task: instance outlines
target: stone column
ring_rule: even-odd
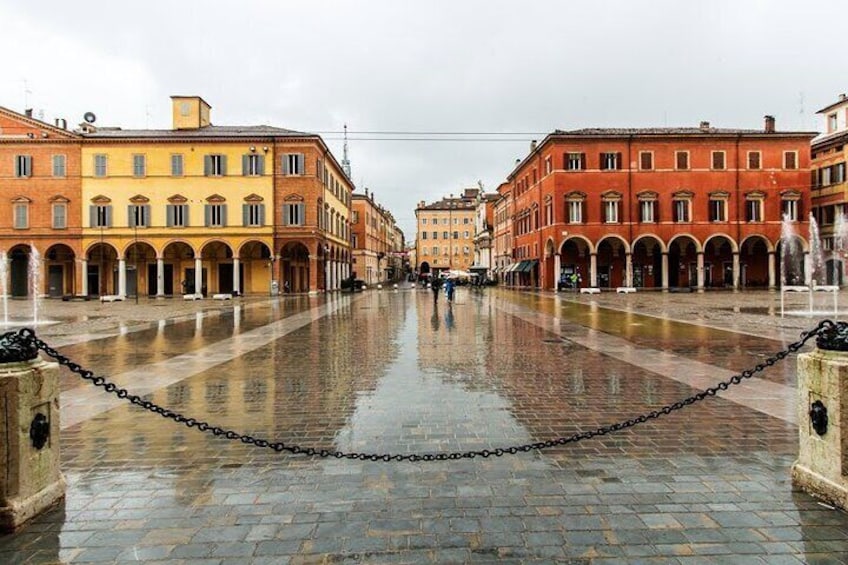
[[[80,262],[82,272],[82,276],[80,281],[81,285],[81,296],[88,296],[88,277],[87,273],[88,269],[88,264],[87,260],[83,259]]]
[[[623,282],[625,287],[633,287],[633,272],[632,257],[632,253],[628,252],[625,255],[625,278]]]
[[[557,252],[554,256],[554,271],[553,276],[554,286],[554,290],[558,292],[558,286],[560,277],[561,269],[561,257]]]
[[[697,266],[696,268],[697,290],[702,291],[704,290],[705,276],[704,251],[700,251],[696,253],[696,262]]]
[[[740,253],[737,251],[732,253],[732,269],[733,289],[739,289],[740,285]]]
[[[668,290],[669,286],[669,269],[668,252],[662,252],[661,255],[661,288],[664,290]]]
[[[165,293],[164,288],[165,288],[164,281],[164,259],[160,257],[156,259],[157,267],[157,286],[156,297],[164,297]]]
[[[775,266],[776,260],[776,253],[773,251],[768,251],[768,284],[770,289],[776,288]]]
[[[597,253],[590,253],[590,276],[589,287],[598,287],[597,276]]]
[[[240,275],[240,259],[234,256],[233,261],[233,291],[236,296],[241,294],[240,282],[241,284]]]
[[[58,364],[45,362],[33,351],[10,351],[7,347],[8,341],[4,340],[0,344],[0,435],[3,439],[0,443],[0,531],[13,531],[28,520],[40,514],[65,496],[65,481],[60,471],[59,442],[59,405]]]
[[[195,290],[195,294],[201,294],[202,290],[202,260],[200,257],[196,257],[195,260]]]
[[[122,298],[126,298],[126,261],[124,258],[120,258],[118,262],[118,290],[117,294]]]

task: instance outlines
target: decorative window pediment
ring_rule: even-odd
[[[245,197],[243,201],[250,203],[258,203],[263,201],[264,199],[263,197],[254,193],[251,193],[251,194]]]
[[[571,201],[584,201],[586,198],[586,193],[578,191],[572,191],[566,195],[566,200]]]
[[[225,203],[226,199],[226,198],[216,193],[206,198],[206,202],[213,204]]]
[[[687,200],[691,200],[694,196],[694,192],[687,190],[681,190],[673,193],[672,195],[673,199],[682,200],[686,199]]]
[[[802,195],[799,191],[793,190],[792,189],[781,192],[781,196],[783,200],[800,200]]]
[[[31,204],[32,200],[22,195],[20,195],[10,200],[14,204]]]
[[[298,194],[291,194],[284,197],[284,201],[289,202],[303,202],[304,200],[303,196],[302,196]]]
[[[729,199],[730,197],[730,193],[726,191],[714,191],[709,193],[709,197],[712,199]]]
[[[188,202],[188,199],[184,196],[180,194],[176,194],[167,198],[167,201],[172,204],[183,204]]]
[[[50,204],[51,203],[68,203],[71,201],[70,200],[62,195],[55,195],[49,199]]]
[[[745,193],[745,195],[746,199],[751,200],[758,199],[760,200],[765,199],[766,194],[762,191],[758,190],[754,191],[753,191]]]
[[[619,192],[610,190],[602,193],[601,197],[603,201],[618,201],[622,200],[622,194]]]
[[[91,199],[91,202],[96,205],[106,205],[111,203],[111,199],[108,197],[104,195],[97,195]]]
[[[550,195],[546,195],[544,199],[544,202],[547,203],[551,202],[553,198],[552,195],[548,194]]]
[[[129,199],[130,202],[134,204],[144,204],[149,203],[150,199],[147,197],[140,194],[137,194]]]
[[[658,199],[658,193],[654,191],[642,191],[637,194],[637,199],[640,201],[654,201]]]

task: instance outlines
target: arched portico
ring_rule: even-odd
[[[162,283],[161,290],[157,287],[157,296],[171,295],[177,292],[184,294],[194,294],[196,282],[196,257],[197,253],[188,243],[181,241],[174,241],[167,244],[157,262],[157,278],[160,271],[162,275]]]
[[[142,241],[135,241],[125,248],[123,257],[119,259],[118,268],[118,294],[125,296],[137,296],[144,294],[151,296],[156,295],[156,283],[157,279],[156,264],[156,251],[149,243]]]
[[[755,234],[747,237],[741,242],[739,256],[740,269],[739,284],[740,288],[766,288],[775,288],[777,283],[777,263],[776,250],[769,240],[763,235]]]
[[[680,234],[671,239],[668,244],[668,287],[676,287],[703,288],[703,256],[699,242],[692,236],[688,234]]]
[[[237,255],[233,257],[230,269],[232,273],[232,280],[231,285],[233,294],[238,295],[248,293],[268,293],[272,285],[272,277],[274,273],[272,255],[270,247],[261,241],[252,240],[244,243],[238,251]]]
[[[118,252],[111,244],[104,242],[99,242],[90,246],[86,252],[86,272],[84,282],[84,294],[91,296],[103,296],[118,293],[118,281],[116,276],[118,265]],[[115,272],[115,276],[109,275]]]
[[[704,242],[703,263],[703,286],[715,288],[737,288],[739,279],[739,254],[737,245],[734,239],[725,234],[713,234]]]
[[[200,256],[195,259],[195,292],[198,292],[198,282],[200,291],[204,295],[222,293],[230,295],[233,291],[233,250],[226,241],[214,240],[206,243],[202,246]],[[200,270],[200,279],[197,275]]]
[[[557,285],[559,289],[575,289],[587,286],[596,286],[596,280],[593,268],[595,255],[591,242],[582,236],[572,236],[563,241],[559,250],[560,266]]]
[[[67,295],[72,295],[76,293],[75,283],[76,279],[76,257],[74,251],[66,244],[54,244],[45,251],[44,263],[47,295],[51,297],[61,297]]]
[[[596,262],[596,286],[603,288],[612,288],[622,286],[632,286],[632,272],[629,254],[629,246],[624,239],[616,235],[610,235],[603,238],[597,243]]]
[[[652,235],[642,235],[636,239],[632,245],[631,261],[632,265],[632,282],[631,286],[639,288],[668,288],[667,275],[668,270],[666,249],[664,244],[658,236]]]
[[[284,245],[280,252],[280,271],[279,275],[281,282],[281,288],[290,292],[308,292],[310,289],[310,252],[306,245],[300,242],[289,242]]]

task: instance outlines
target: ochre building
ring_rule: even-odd
[[[438,274],[447,271],[468,271],[474,262],[474,238],[478,188],[467,188],[457,197],[451,196],[430,204],[421,201],[415,211],[417,224],[416,251],[417,271],[421,274]]]
[[[23,115],[3,110],[6,160],[0,190],[8,194],[19,223],[3,223],[0,233],[12,257],[13,281],[22,280],[19,264],[37,259],[47,276],[38,292],[61,296],[152,296],[303,292],[338,289],[350,270],[350,209],[353,186],[319,136],[270,126],[213,126],[210,105],[198,96],[173,96],[171,129],[130,130],[84,123],[76,133],[44,124]],[[26,295],[30,291],[15,282],[16,293]],[[59,227],[62,205],[67,218]]]

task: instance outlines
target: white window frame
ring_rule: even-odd
[[[66,160],[66,156],[63,154],[54,154],[52,157],[52,177],[65,177],[67,173]]]
[[[798,199],[790,198],[792,199],[783,199],[781,203],[781,218],[788,216],[788,220],[795,222],[799,221],[800,216],[799,211],[799,203]]]
[[[32,177],[32,156],[28,155],[15,155],[15,178],[28,178]]]
[[[673,206],[674,218],[673,217],[675,223],[691,223],[691,199],[687,198],[674,198],[672,202]]]
[[[722,150],[711,150],[710,167],[711,170],[727,170],[727,166],[726,151]],[[715,160],[718,155],[721,155],[721,166],[716,168],[715,164]]]
[[[799,158],[798,151],[791,150],[783,152],[783,159],[782,166],[784,170],[798,170],[799,166]],[[793,166],[787,166],[787,157],[791,155],[793,159]]]
[[[747,152],[747,159],[746,164],[748,170],[762,170],[763,166],[762,159],[762,152],[758,150],[752,150]],[[751,159],[752,155],[758,155],[758,160],[757,167],[751,167]]]
[[[763,198],[747,198],[745,203],[746,209],[746,222],[753,223],[759,223],[763,221]]]
[[[283,225],[288,226],[297,226],[305,224],[305,205],[301,202],[296,203],[291,203],[283,204]]]
[[[133,177],[137,178],[141,178],[146,176],[146,158],[144,154],[132,154]]]
[[[51,214],[52,229],[67,229],[67,204],[63,202],[57,202],[52,204]]]
[[[93,156],[94,160],[94,177],[102,178],[108,176],[108,158],[106,154],[96,154]]]
[[[573,199],[567,201],[568,211],[568,223],[573,224],[583,224],[583,208],[584,200]]]
[[[709,213],[710,221],[714,223],[722,223],[727,221],[727,198],[709,198]]]
[[[14,229],[29,229],[29,203],[25,202],[18,202],[13,205]]]
[[[640,223],[657,223],[657,216],[656,212],[657,208],[657,201],[654,199],[644,199],[640,201]]]
[[[566,162],[566,170],[572,171],[577,170],[582,170],[582,153],[578,152],[568,152]]]
[[[619,218],[619,210],[620,200],[617,199],[613,200],[603,200],[604,218],[604,223],[611,224],[615,224],[620,223]]]
[[[171,170],[171,176],[176,177],[180,177],[184,176],[184,159],[183,154],[171,154],[170,158]]]

